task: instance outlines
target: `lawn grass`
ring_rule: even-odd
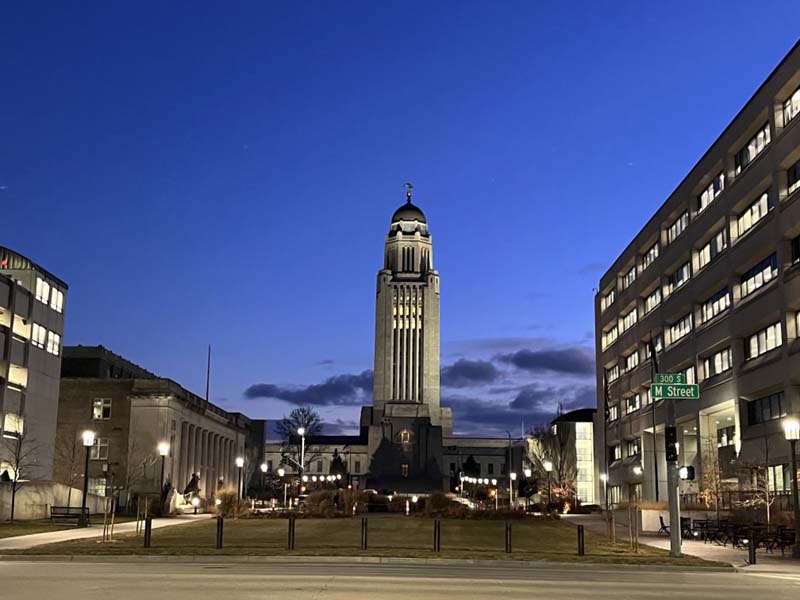
[[[389,557],[524,560],[570,562],[657,564],[716,566],[720,564],[691,557],[672,559],[665,550],[642,546],[639,553],[633,553],[626,544],[612,544],[602,536],[586,533],[586,556],[577,557],[577,534],[574,526],[557,520],[529,519],[512,522],[512,554],[504,553],[504,521],[443,519],[441,527],[441,553],[433,552],[433,519],[388,515],[368,517],[368,550],[360,550],[360,518],[320,519],[297,519],[296,524],[296,546],[294,551],[287,551],[287,521],[283,519],[245,519],[225,521],[223,550],[215,550],[216,521],[212,520],[154,530],[151,549],[144,549],[142,536],[128,535],[117,536],[113,543],[101,543],[96,540],[80,540],[42,546],[16,552],[23,554],[48,555],[223,555],[374,556]]]
[[[76,520],[60,521],[52,521],[48,519],[33,520],[15,521],[12,523],[8,521],[4,521],[0,522],[0,539],[12,537],[57,531],[76,528]],[[102,527],[103,519],[103,514],[91,515],[91,523]],[[123,516],[115,516],[115,523],[118,524],[136,519],[135,517]]]

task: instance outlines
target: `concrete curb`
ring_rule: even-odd
[[[619,563],[597,563],[503,560],[469,559],[425,559],[394,557],[366,556],[361,557],[309,556],[199,555],[182,556],[178,555],[35,555],[16,554],[12,555],[0,555],[0,562],[65,562],[88,563],[134,563],[225,564],[298,564],[340,564],[456,566],[500,567],[504,568],[549,570],[562,569],[573,570],[577,568],[594,571],[625,570],[640,572],[656,571],[695,572],[707,573],[722,572],[726,573],[741,572],[740,568],[735,567],[675,565],[642,565]]]

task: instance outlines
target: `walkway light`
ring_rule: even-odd
[[[524,474],[526,478],[530,478],[532,475],[532,471],[530,468],[526,467],[524,470]]]
[[[800,440],[800,420],[793,418],[788,418],[783,421],[783,426],[785,437],[787,441],[796,441]]]
[[[800,493],[798,490],[798,485],[796,449],[798,440],[800,440],[800,421],[794,417],[783,420],[783,426],[785,437],[790,444],[791,476],[791,488],[795,527],[799,532],[795,536],[795,542],[792,551],[793,558],[800,558],[800,530],[797,525],[800,524]]]
[[[297,430],[297,434],[302,437],[303,436],[305,435],[305,428],[303,427],[299,427]]]
[[[495,486],[497,485],[497,479],[493,478],[491,481],[492,485]]]
[[[261,469],[262,473],[266,473],[268,469],[268,467],[266,463],[262,463],[260,466],[260,471]]]
[[[238,468],[242,468],[244,465],[244,458],[242,457],[238,457],[235,459],[235,463]]]
[[[548,460],[543,462],[543,466],[545,471],[549,473],[553,471],[553,463]]]
[[[87,512],[88,478],[88,470],[89,466],[90,450],[95,441],[95,432],[91,430],[86,430],[81,434],[82,442],[85,448],[85,461],[83,479],[83,490],[81,510],[78,523],[79,528],[88,526]]]
[[[285,473],[285,469],[283,468],[279,468],[277,472],[279,477],[284,477]]]
[[[510,477],[512,481],[516,481],[517,477],[517,473],[515,472],[511,472],[510,475]]]

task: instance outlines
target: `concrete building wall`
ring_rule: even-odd
[[[663,432],[666,412],[662,401],[652,405],[648,394],[653,371],[647,348],[652,338],[658,346],[658,364],[660,372],[684,372],[700,385],[700,400],[676,401],[681,463],[694,465],[701,480],[703,468],[711,468],[709,461],[721,461],[726,479],[736,484],[744,467],[766,465],[763,454],[754,450],[757,439],[768,444],[771,465],[788,463],[788,447],[782,438],[780,416],[800,413],[798,335],[800,291],[797,245],[800,232],[800,189],[789,187],[789,173],[800,159],[800,120],[783,107],[800,87],[800,47],[796,45],[601,279],[595,305],[598,406],[600,416],[604,408],[604,383],[607,379],[612,415],[606,423],[601,416],[596,427],[598,471],[605,472],[608,457],[609,484],[625,499],[638,489],[646,500],[665,499],[666,479]],[[762,423],[747,416],[752,404],[775,393],[782,394],[779,412]],[[774,255],[774,266],[752,279],[748,274],[756,265]],[[765,335],[763,353],[752,336],[774,325]],[[639,452],[628,455],[628,445],[640,438]],[[608,449],[621,445],[621,457],[613,460]],[[682,484],[685,492],[698,491],[698,483]],[[686,279],[673,275],[686,263]],[[678,224],[685,212],[685,227],[677,236]],[[751,356],[751,343],[755,343],[758,356]],[[744,165],[743,150],[750,160]]]

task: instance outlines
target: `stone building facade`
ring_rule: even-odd
[[[238,455],[247,459],[242,475],[249,478],[263,459],[264,424],[250,419],[239,413],[228,412],[183,388],[172,380],[158,377],[102,347],[78,347],[65,347],[58,417],[58,438],[56,449],[60,456],[56,476],[59,481],[69,483],[75,446],[83,430],[90,429],[96,433],[95,445],[91,450],[89,477],[91,491],[103,495],[112,489],[121,491],[123,496],[133,494],[157,494],[160,489],[161,459],[157,448],[161,442],[169,443],[169,452],[164,461],[164,479],[182,493],[194,473],[199,477],[200,496],[210,498],[220,486],[237,487],[239,473],[234,461]],[[78,448],[81,461],[83,448]]]

